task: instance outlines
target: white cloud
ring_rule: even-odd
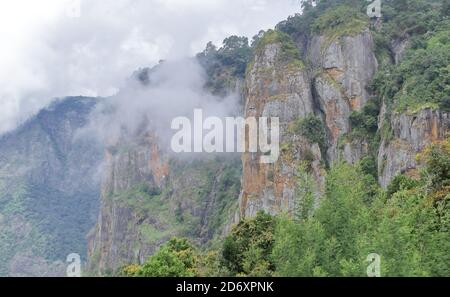
[[[81,14],[79,18],[71,18],[67,10],[67,5],[77,0],[0,0],[0,66],[0,133],[13,129],[18,124],[47,104],[55,97],[74,95],[106,96],[116,92],[122,85],[126,77],[137,68],[155,64],[161,59],[177,59],[194,54],[202,49],[207,41],[211,40],[217,44],[226,37],[233,34],[252,36],[262,29],[273,27],[276,23],[299,10],[298,1],[294,0],[98,0],[81,0]]]

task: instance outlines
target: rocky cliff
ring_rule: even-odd
[[[115,271],[129,263],[142,263],[163,243],[174,236],[188,237],[200,245],[204,245],[223,233],[228,222],[232,219],[237,207],[236,198],[239,192],[241,171],[238,156],[194,158],[182,159],[170,156],[158,147],[157,136],[145,133],[136,137],[135,140],[110,147],[105,152],[105,174],[101,194],[101,209],[96,227],[89,234],[90,271],[96,274],[103,274]]]
[[[364,28],[352,35],[334,36],[320,35],[299,41],[307,44],[295,44],[300,49],[293,49],[292,57],[286,57],[287,48],[293,48],[293,42],[288,37],[276,32],[269,32],[263,37],[246,77],[246,95],[245,116],[268,116],[280,118],[282,155],[278,162],[269,165],[259,164],[258,157],[246,152],[243,156],[243,172],[242,192],[240,198],[241,215],[255,215],[258,210],[264,210],[270,213],[277,213],[283,210],[293,209],[295,203],[296,169],[300,162],[307,160],[317,185],[316,189],[320,191],[323,185],[324,165],[344,159],[353,164],[368,152],[367,143],[344,141],[343,137],[351,131],[349,116],[354,111],[359,111],[370,98],[367,88],[377,69],[377,62],[374,52],[374,42],[368,29]],[[322,143],[316,143],[291,128],[310,115],[315,115],[323,121],[327,139]],[[306,48],[302,59],[299,51]]]
[[[240,163],[236,156],[224,159],[202,157],[191,160],[173,158],[162,149],[156,135],[147,132],[108,148],[105,153],[107,166],[102,189],[102,205],[97,225],[89,237],[90,267],[96,274],[115,270],[128,263],[141,263],[172,235],[185,236],[204,246],[208,246],[232,224],[245,217],[254,216],[261,210],[273,214],[295,210],[307,187],[301,180],[306,174],[312,180],[311,189],[316,207],[320,202],[327,170],[339,162],[370,164],[371,173],[385,189],[399,173],[405,173],[414,178],[418,176],[416,157],[430,142],[444,139],[449,131],[449,114],[438,104],[431,104],[422,98],[415,98],[420,103],[414,108],[398,108],[398,95],[379,92],[388,89],[392,69],[411,62],[409,35],[393,37],[385,42],[381,36],[383,25],[380,19],[371,21],[364,15],[347,6],[327,11],[310,24],[307,32],[298,32],[305,25],[295,17],[254,38],[251,57],[246,63],[247,70],[243,73],[242,56],[226,67],[217,61],[218,51],[210,44],[205,52],[199,56],[210,77],[208,84],[214,94],[226,94],[225,86],[240,90],[242,85],[242,114],[246,117],[278,117],[280,121],[280,157],[274,164],[260,163],[261,153],[242,153]],[[249,58],[246,39],[232,38],[229,47]],[[395,80],[397,93],[405,89],[403,78]]]
[[[417,167],[416,155],[422,151],[426,146],[435,141],[446,139],[450,126],[450,121],[449,114],[440,110],[434,110],[430,108],[424,108],[413,114],[401,113],[394,113],[390,119],[391,133],[382,139],[378,155],[379,181],[383,187],[387,187],[390,181],[398,174],[403,173],[413,176],[418,176]]]

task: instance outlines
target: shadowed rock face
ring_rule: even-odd
[[[148,213],[138,209],[132,202],[152,198],[147,192],[160,188],[168,177],[169,164],[167,159],[163,159],[153,136],[146,135],[137,143],[129,144],[129,147],[110,147],[105,152],[104,177],[101,189],[101,209],[96,226],[91,232],[88,237],[91,270],[102,272],[113,271],[130,262],[136,262],[143,261],[143,257],[154,252],[156,244],[160,244],[168,238],[162,237],[153,245],[140,243],[144,240],[139,227],[146,224],[163,225],[156,218],[148,217]],[[139,187],[143,185],[147,187],[133,191],[133,187]],[[127,195],[130,197],[120,197],[120,195]]]
[[[96,103],[97,99],[74,97],[56,102],[16,130],[4,136],[0,140],[0,275],[27,276],[38,276],[42,275],[53,276],[65,274],[65,261],[68,254],[79,253],[84,261],[86,260],[86,234],[94,224],[99,205],[99,182],[95,177],[102,158],[102,149],[93,141],[75,137],[78,130],[86,124],[90,111]]]

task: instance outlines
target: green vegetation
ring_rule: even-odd
[[[355,165],[337,162],[328,170],[323,193],[319,194],[307,163],[310,156],[298,164],[296,175],[297,186],[295,206],[292,212],[273,216],[260,212],[254,217],[241,220],[222,241],[218,234],[214,245],[209,245],[207,250],[201,250],[184,239],[173,239],[164,245],[142,265],[132,265],[123,269],[123,275],[139,276],[366,276],[367,256],[373,252],[381,255],[381,276],[450,276],[450,231],[449,227],[450,175],[450,141],[433,143],[416,158],[422,165],[419,174],[413,176],[404,174],[396,176],[385,191],[377,183],[377,149],[381,138],[388,140],[392,132],[387,122],[378,130],[378,119],[382,101],[386,106],[386,120],[394,110],[413,112],[425,107],[440,108],[450,112],[450,26],[448,22],[449,7],[448,0],[407,0],[383,1],[383,26],[375,28],[365,14],[366,0],[320,0],[314,9],[308,1],[304,1],[304,14],[291,17],[278,25],[275,30],[258,33],[249,48],[247,39],[234,36],[224,41],[224,46],[218,50],[210,43],[205,51],[198,57],[207,70],[209,87],[215,92],[221,92],[232,85],[233,81],[244,76],[253,55],[274,43],[281,44],[281,61],[293,67],[304,67],[294,40],[320,34],[330,40],[359,33],[366,28],[371,27],[380,66],[370,90],[373,96],[362,109],[351,113],[350,120],[351,131],[343,137],[345,141],[367,141],[371,151]],[[193,165],[176,167],[178,171],[188,175],[203,171],[202,182],[184,193],[190,202],[200,203],[213,191],[219,201],[209,224],[212,231],[224,225],[228,218],[239,189],[237,181],[239,174],[230,167],[218,172],[204,162]],[[201,230],[195,228],[199,223],[193,211],[180,203],[161,208],[167,201],[163,200],[164,193],[138,190],[133,196],[144,195],[146,202],[159,204],[157,216],[173,216],[175,226],[186,226],[189,232],[177,234],[181,236],[198,236]],[[292,123],[288,132],[301,134],[312,143],[318,143],[323,151],[326,146],[326,133],[322,120],[313,114]],[[394,44],[408,39],[408,46],[400,62],[394,66]],[[143,226],[140,231],[144,237],[154,241],[160,238],[155,227]],[[292,152],[294,143],[281,144],[282,153]],[[218,175],[218,185],[213,186],[213,175]],[[268,172],[268,178],[273,179],[273,172]]]
[[[272,216],[259,212],[254,219],[242,220],[238,225],[234,226],[230,234],[224,240],[222,253],[223,259],[222,264],[234,275],[263,276],[268,276],[272,274],[274,267],[270,259],[270,255],[274,242],[273,236],[275,225],[275,221]]]
[[[368,26],[368,18],[364,13],[368,3],[364,0],[322,0],[317,2],[317,6],[313,7],[309,1],[302,1],[303,10],[303,14],[297,14],[288,18],[286,21],[281,22],[277,25],[277,29],[286,33],[294,37],[301,35],[309,36],[313,34],[322,34],[332,39],[333,38],[346,35],[353,35],[361,31]]]
[[[235,75],[242,76],[244,75],[247,64],[250,60],[252,56],[251,48],[248,43],[248,38],[244,37],[232,36],[227,38],[223,42],[223,46],[217,52],[217,56],[218,60],[222,62],[223,65],[232,67]]]
[[[351,113],[349,117],[350,127],[351,125],[351,131],[346,135],[344,137],[346,141],[351,141],[355,140],[360,141],[366,141],[369,145],[369,155],[371,155],[367,157],[373,158],[377,155],[381,137],[381,132],[385,132],[378,129],[378,118],[380,110],[380,103],[377,97],[370,99],[363,107],[361,110],[356,110]],[[387,129],[389,128],[386,124],[382,129]]]
[[[378,129],[378,116],[380,108],[380,104],[375,98],[368,101],[360,111],[353,111],[350,116],[349,119],[352,130],[352,136],[356,138],[362,138],[373,137],[376,133]]]
[[[85,260],[87,247],[86,242],[86,235],[95,223],[98,206],[99,188],[90,175],[97,166],[102,154],[102,150],[88,142],[72,141],[73,133],[85,123],[92,108],[97,100],[92,98],[72,97],[55,101],[48,109],[44,109],[15,131],[7,135],[2,135],[0,145],[0,276],[11,275],[14,260],[21,259],[20,270],[15,272],[24,275],[35,275],[47,269],[51,273],[57,269],[58,264],[53,265],[55,261],[65,261],[68,254],[76,252]]]
[[[236,79],[243,78],[248,64],[252,58],[252,50],[248,43],[248,38],[244,37],[232,36],[225,39],[221,48],[217,49],[216,46],[209,42],[205,50],[201,53],[197,55],[197,59],[206,71],[207,80],[206,87],[214,94],[224,96],[235,87]]]
[[[389,110],[414,113],[423,108],[440,108],[449,112],[450,92],[450,25],[447,15],[443,14],[439,7],[445,8],[445,1],[408,0],[410,1],[393,1],[383,4],[383,26],[380,32],[374,32],[378,51],[385,51],[390,48],[389,44],[392,40],[397,41],[407,39],[409,45],[405,52],[401,61],[398,65],[393,65],[384,59],[382,65],[375,78],[372,88],[373,92],[385,100]]]
[[[424,168],[420,180],[412,180],[405,176],[395,179],[389,189],[389,197],[380,188],[371,199],[367,199],[367,186],[372,186],[360,177],[365,175],[362,165],[356,167],[345,164],[338,165],[332,169],[327,177],[325,194],[319,208],[309,217],[299,216],[297,220],[284,216],[279,219],[275,235],[275,243],[272,254],[276,269],[275,275],[292,276],[364,276],[367,265],[366,258],[369,253],[378,253],[381,257],[381,275],[386,276],[407,276],[448,275],[450,271],[450,259],[448,253],[450,245],[449,236],[450,198],[448,184],[449,179],[448,162],[450,155],[449,142],[432,144],[423,154]]]
[[[311,144],[318,143],[322,151],[325,151],[326,145],[326,133],[324,124],[321,119],[313,114],[310,114],[303,118],[299,118],[290,126],[289,132],[291,132],[299,134],[306,138]]]
[[[331,8],[326,11],[312,23],[311,28],[313,33],[324,35],[331,39],[334,39],[341,36],[352,36],[360,33],[363,29],[368,27],[368,17],[355,8],[347,5],[340,6]]]
[[[150,257],[142,266],[134,265],[127,266],[122,269],[121,274],[127,276],[154,277],[188,277],[195,276],[196,274],[195,270],[197,258],[197,253],[193,246],[185,239],[174,238],[170,240],[159,249],[156,254]]]
[[[139,226],[139,232],[148,244],[157,244],[161,241],[175,235],[193,238],[204,237],[211,240],[220,234],[224,225],[233,214],[236,208],[236,198],[239,194],[240,188],[241,164],[239,159],[214,158],[209,160],[177,161],[172,161],[170,165],[174,174],[173,179],[186,184],[182,186],[184,193],[173,194],[174,186],[169,183],[161,189],[149,186],[145,183],[140,183],[124,191],[116,193],[108,198],[130,208],[141,218],[151,218],[153,223],[151,224],[145,220]],[[206,207],[209,200],[215,202],[211,209],[210,220],[206,223],[202,223],[202,212],[198,210]]]
[[[415,112],[423,107],[439,108],[450,111],[449,83],[450,75],[450,59],[449,36],[450,32],[448,0],[396,0],[396,1],[382,1],[382,26],[376,28],[372,25],[372,33],[375,42],[377,58],[381,65],[372,87],[372,92],[387,103],[388,111],[393,110]],[[368,19],[365,13],[367,6],[367,1],[361,0],[319,0],[314,8],[308,0],[303,2],[304,12],[291,17],[277,25],[277,30],[287,33],[294,38],[309,37],[314,34],[323,34],[331,40],[344,35],[353,35],[369,25]],[[397,43],[407,40],[408,47],[400,64],[392,65],[394,56],[393,42]],[[363,132],[373,129],[371,123],[364,122],[365,127]]]
[[[288,62],[296,62],[298,66],[303,67],[303,64],[301,63],[299,50],[298,49],[289,35],[283,32],[276,30],[269,30],[263,33],[261,37],[254,40],[255,51],[258,52],[264,49],[267,45],[272,44],[281,44],[281,54],[279,59],[285,63]]]
[[[450,93],[450,25],[447,29],[443,29],[431,37],[426,39],[423,45],[419,48],[407,50],[406,55],[398,67],[386,67],[384,72],[379,72],[374,80],[375,88],[379,95],[385,97],[394,108],[398,111],[405,111],[414,112],[424,107],[428,107],[435,108],[439,107],[444,110],[449,111]]]
[[[331,168],[326,178],[326,187],[319,207],[314,210],[313,184],[304,167],[299,167],[298,185],[300,189],[294,214],[282,214],[276,217],[260,212],[253,218],[244,219],[234,226],[218,251],[201,252],[185,240],[173,239],[166,244],[142,266],[134,265],[126,267],[121,273],[132,276],[212,276],[216,275],[243,276],[366,276],[367,256],[374,252],[381,256],[381,276],[448,276],[450,272],[450,228],[450,138],[446,141],[433,143],[417,157],[423,166],[419,180],[402,175],[393,180],[387,191],[380,189],[373,176],[374,167],[370,160],[363,160],[355,166],[340,162]]]

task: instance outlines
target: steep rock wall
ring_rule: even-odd
[[[237,208],[236,199],[239,193],[241,172],[238,156],[226,156],[224,160],[213,157],[195,159],[191,158],[181,159],[170,156],[159,148],[157,137],[147,133],[131,141],[123,142],[114,147],[110,147],[105,153],[106,164],[104,170],[105,177],[102,186],[101,209],[96,227],[89,233],[89,270],[95,274],[113,273],[125,265],[132,263],[142,264],[162,244],[173,236],[181,236],[190,238],[195,242],[204,245],[222,233],[232,219]]]
[[[242,188],[240,196],[240,216],[254,216],[259,209],[272,213],[277,213],[283,210],[288,210],[294,207],[294,195],[296,184],[295,178],[297,165],[307,153],[312,156],[311,167],[320,185],[321,181],[321,152],[317,144],[310,143],[304,137],[288,131],[290,126],[297,120],[314,113],[315,109],[308,72],[302,61],[296,59],[291,61],[282,59],[283,51],[282,43],[272,43],[267,45],[258,52],[247,74],[245,117],[279,117],[280,125],[280,138],[281,154],[277,162],[273,164],[261,164],[258,153],[244,153],[242,157],[243,167]]]
[[[376,72],[378,65],[374,52],[374,45],[372,37],[368,29],[354,36],[344,36],[334,39],[324,36],[316,36],[312,38],[309,49],[308,57],[316,74],[313,80],[313,84],[317,101],[323,114],[328,132],[328,144],[327,157],[331,164],[340,157],[338,144],[341,137],[350,131],[349,115],[352,111],[359,110],[370,98],[367,88]],[[358,159],[353,156],[363,155],[364,144],[347,144],[344,156],[347,161],[352,162]]]
[[[296,177],[298,165],[307,158],[311,175],[314,177],[316,191],[319,196],[324,180],[324,165],[327,161],[330,164],[340,159],[355,163],[368,152],[368,144],[363,141],[352,140],[341,144],[341,138],[351,131],[349,117],[352,111],[360,110],[370,98],[367,88],[378,67],[374,52],[374,45],[370,30],[366,29],[355,36],[343,36],[333,39],[323,36],[314,36],[304,45],[297,44],[302,50],[306,48],[306,67],[301,60],[294,63],[282,59],[283,45],[279,43],[267,44],[262,50],[258,51],[246,77],[246,94],[245,116],[271,116],[280,118],[280,135],[281,156],[275,164],[260,164],[258,154],[250,153],[243,154],[243,168],[242,189],[240,197],[240,216],[254,216],[259,209],[274,214],[295,208]],[[322,118],[325,124],[327,134],[326,147],[321,147],[316,143],[311,143],[301,135],[289,129],[296,120],[303,118],[310,114],[316,114]]]
[[[390,122],[391,134],[383,138],[379,151],[378,158],[379,182],[381,186],[387,187],[392,179],[397,175],[401,173],[405,173],[414,174],[417,164],[416,155],[433,141],[445,139],[449,130],[450,124],[450,118],[448,113],[438,110],[434,110],[430,108],[425,108],[413,114],[401,113],[393,113],[390,118]]]

